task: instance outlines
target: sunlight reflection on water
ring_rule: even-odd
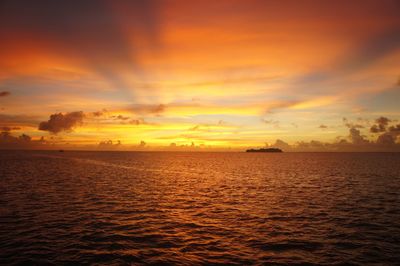
[[[0,234],[1,264],[22,263],[107,263],[126,264],[135,263],[212,264],[312,263],[317,264],[340,263],[395,263],[399,260],[400,214],[400,154],[388,153],[295,153],[271,154],[225,153],[114,152],[8,152],[0,152]]]

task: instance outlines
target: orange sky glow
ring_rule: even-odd
[[[0,2],[0,148],[140,150],[243,150],[249,147],[276,146],[288,151],[400,151],[400,1],[267,1],[257,0],[185,1],[181,0],[149,1],[6,1]]]

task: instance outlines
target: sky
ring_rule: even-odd
[[[193,0],[102,1],[2,0],[0,6],[0,149],[44,149],[63,148],[68,149],[167,150],[241,150],[251,147],[279,147],[287,151],[400,151],[400,2],[395,0],[359,1],[341,1]]]

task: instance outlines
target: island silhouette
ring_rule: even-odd
[[[277,148],[262,148],[258,149],[249,149],[245,151],[248,152],[273,152],[271,153],[276,152],[284,152],[281,149]]]

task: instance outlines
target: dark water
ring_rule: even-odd
[[[201,153],[59,152],[3,152],[0,156],[0,264],[26,263],[31,264],[157,264],[164,263],[186,265],[211,264],[238,264],[242,265],[261,264],[338,264],[342,263],[392,265],[400,262],[400,154],[388,153],[301,153],[297,154]]]

